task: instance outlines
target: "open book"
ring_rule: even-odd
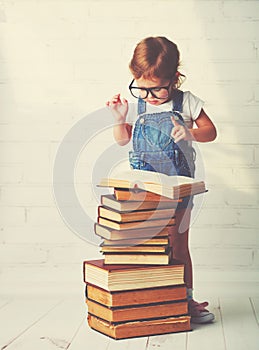
[[[116,174],[111,177],[106,178],[102,178],[98,186],[104,187],[125,188],[133,188],[140,189],[158,194],[167,197],[174,199],[201,193],[206,192],[205,184],[204,181],[197,180],[189,177],[181,176],[169,176],[161,173],[149,171],[142,170],[138,170],[134,169],[121,172]]]

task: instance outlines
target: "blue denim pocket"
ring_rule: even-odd
[[[147,115],[146,118],[143,118],[140,124],[141,129],[144,140],[150,145],[151,149],[165,150],[171,142],[173,144],[173,140],[171,136],[171,132],[173,125],[171,119],[168,114],[162,115],[158,118],[157,114],[155,119],[153,115]]]

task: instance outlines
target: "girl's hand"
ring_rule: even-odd
[[[111,100],[106,102],[106,106],[109,107],[114,117],[116,122],[121,123],[125,123],[127,114],[128,112],[128,102],[127,100],[123,98],[121,100],[120,94],[116,94]]]
[[[192,136],[190,132],[187,127],[184,126],[180,124],[175,120],[173,116],[171,118],[174,126],[172,130],[171,135],[174,139],[175,144],[181,140],[191,140],[192,138]]]

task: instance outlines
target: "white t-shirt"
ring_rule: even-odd
[[[187,127],[192,129],[193,123],[198,117],[203,107],[204,103],[201,99],[194,95],[189,91],[185,91],[183,97],[183,110],[181,114]],[[172,107],[173,101],[168,102],[157,106],[146,103],[146,113],[157,113],[165,111],[172,111]],[[129,109],[127,117],[127,123],[131,124],[135,123],[138,117],[137,112],[137,102],[129,105]]]

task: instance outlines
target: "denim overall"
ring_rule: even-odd
[[[177,143],[175,143],[171,135],[174,126],[171,117],[173,117],[180,124],[184,125],[184,121],[180,113],[182,112],[183,96],[183,92],[179,90],[174,90],[173,99],[173,107],[172,111],[160,112],[158,113],[146,114],[146,103],[143,99],[139,98],[138,103],[138,117],[133,132],[133,151],[129,151],[129,159],[131,168],[136,169],[152,171],[163,173],[169,175],[179,175],[191,177],[194,177],[195,166],[194,163],[195,153],[193,148],[188,143],[188,141],[182,140]],[[186,203],[185,205],[180,207],[186,207]]]

